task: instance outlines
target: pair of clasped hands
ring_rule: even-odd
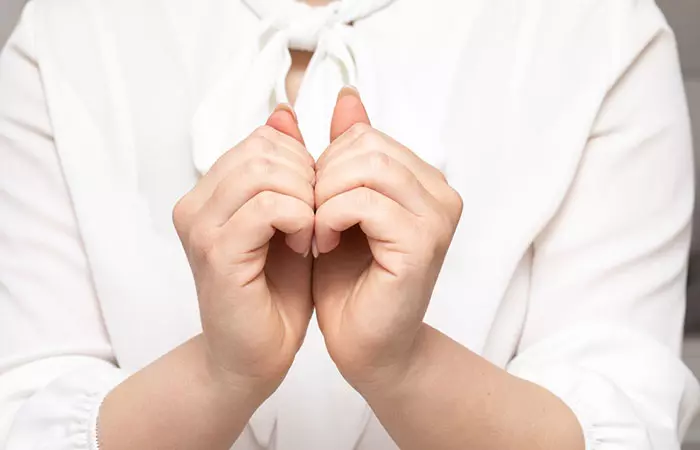
[[[358,390],[393,384],[412,368],[415,351],[420,346],[424,316],[436,281],[461,214],[461,197],[449,186],[441,172],[392,139],[372,127],[357,90],[348,87],[341,90],[332,120],[330,145],[316,163],[307,151],[291,107],[280,105],[263,126],[221,157],[203,178],[174,208],[174,221],[195,277],[208,361],[223,377],[269,396],[286,375],[302,343],[314,308],[330,355],[345,379]]]

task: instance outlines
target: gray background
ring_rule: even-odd
[[[691,114],[694,120],[694,133],[696,137],[696,155],[700,154],[700,0],[657,0],[677,34],[686,82],[686,88],[690,102]],[[686,361],[696,374],[700,374],[700,217],[696,222],[696,236],[691,257],[691,268],[689,288],[689,299],[688,330],[690,335],[687,339],[684,352]],[[13,25],[25,0],[0,0],[0,46],[11,31]],[[691,428],[685,450],[700,450],[700,419],[695,426]],[[696,200],[696,216],[700,216],[700,194]],[[700,176],[700,157],[696,157],[696,171]]]
[[[24,0],[0,0],[0,44],[4,42],[11,30],[16,18],[19,13],[24,2]]]

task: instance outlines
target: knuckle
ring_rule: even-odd
[[[248,161],[246,169],[246,174],[247,174],[254,178],[260,177],[267,176],[274,170],[272,161],[265,156],[260,155]]]
[[[374,130],[368,130],[361,135],[357,138],[357,142],[361,147],[369,149],[375,149],[382,148],[385,143],[384,139],[379,133]]]
[[[425,189],[416,176],[410,170],[406,169],[400,171],[397,176],[397,184],[404,187],[406,189],[410,189],[414,191],[418,192],[418,190],[425,191]]]
[[[273,158],[277,153],[277,149],[275,145],[270,141],[265,139],[259,144],[256,150],[256,154],[263,157],[267,159]]]
[[[451,218],[453,222],[458,222],[462,215],[464,207],[464,201],[462,197],[459,192],[449,186],[447,197],[447,203],[450,213]]]
[[[270,137],[272,133],[272,129],[270,126],[266,125],[262,125],[258,127],[251,133],[251,137],[254,138],[266,140]]]
[[[247,147],[253,149],[255,152],[255,154],[262,152],[273,150],[274,146],[272,142],[260,131],[256,130],[247,140]]]
[[[175,204],[172,211],[172,217],[173,223],[178,233],[182,236],[187,230],[189,226],[190,218],[194,214],[194,209],[191,205],[189,194],[184,196],[179,200]]]
[[[276,196],[272,192],[266,191],[260,193],[253,198],[252,203],[256,211],[266,214],[268,214],[273,211],[280,206],[277,201]]]
[[[367,124],[363,123],[355,123],[348,129],[347,134],[352,138],[358,138],[371,130],[371,126]]]
[[[438,180],[444,183],[448,182],[447,178],[443,171],[433,165],[427,164],[430,170]]]
[[[370,189],[363,187],[357,190],[357,195],[356,200],[358,208],[370,208],[376,205],[377,201],[376,197]]]
[[[390,157],[384,153],[379,151],[372,151],[367,155],[368,165],[372,171],[383,175],[390,166],[392,162]]]

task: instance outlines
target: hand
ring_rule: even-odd
[[[318,319],[330,354],[346,379],[355,386],[393,380],[408,370],[434,286],[461,214],[462,206],[461,198],[447,183],[441,172],[424,162],[407,148],[371,127],[359,96],[353,90],[344,90],[339,98],[333,118],[332,143],[317,162],[315,242],[320,255],[314,264],[313,290]]]
[[[311,260],[309,256],[314,222],[314,160],[305,149],[292,111],[282,108],[275,111],[267,123],[220,158],[211,169],[174,209],[174,222],[186,253],[195,279],[208,358],[213,369],[224,378],[254,386],[269,395],[276,389],[288,370],[303,340],[313,308],[311,296]]]

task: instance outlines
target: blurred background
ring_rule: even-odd
[[[696,138],[696,176],[700,177],[700,0],[657,0],[675,31],[678,39],[686,84],[687,93],[690,101],[691,115],[694,121],[694,134]],[[688,310],[684,356],[687,363],[696,374],[700,376],[700,194],[696,200],[695,236],[691,253],[690,270],[688,288]],[[0,47],[4,43],[11,30],[26,0],[0,0]],[[700,450],[700,418],[689,432],[684,450]]]

